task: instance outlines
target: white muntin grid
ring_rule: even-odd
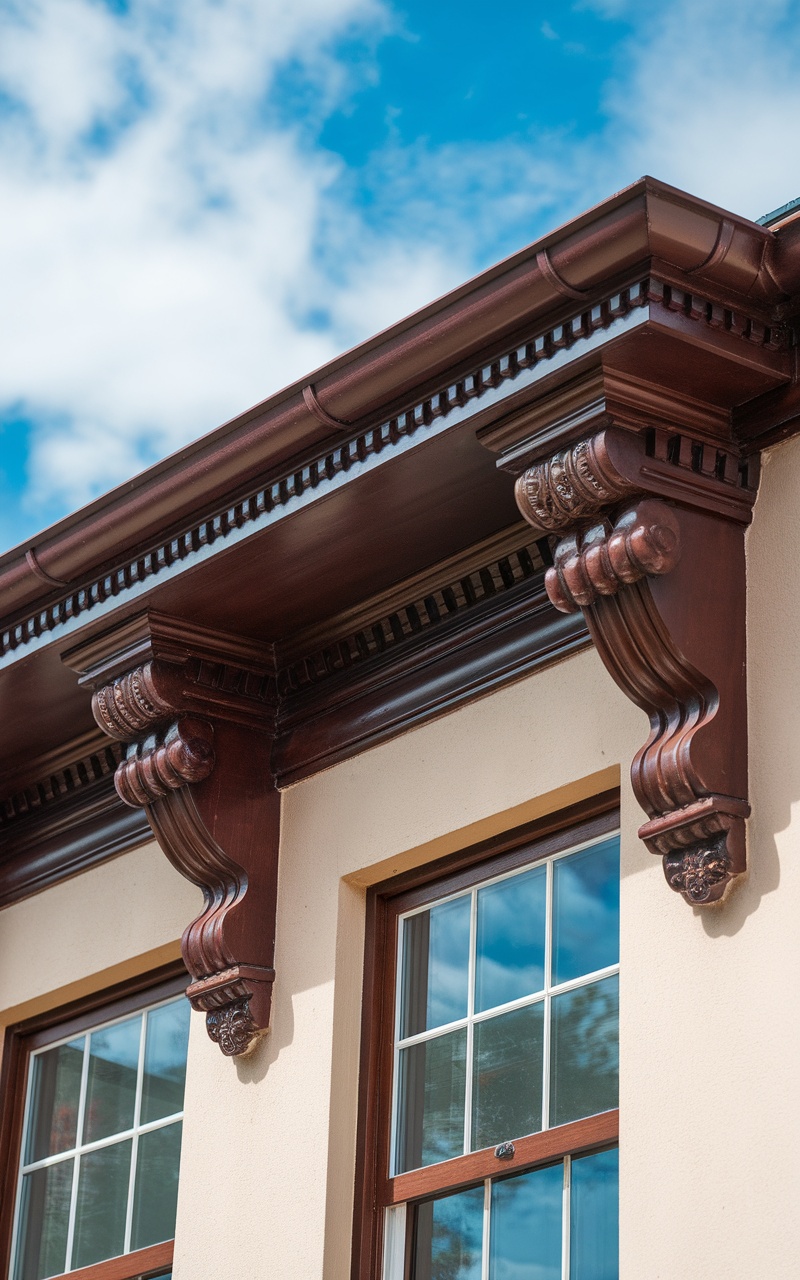
[[[619,962],[557,985],[552,984],[553,871],[554,863],[614,838],[619,833],[613,831],[575,844],[564,850],[481,881],[467,890],[461,890],[426,903],[403,914],[398,920],[398,947],[395,992],[395,1015],[390,1148],[390,1176],[395,1169],[399,1094],[399,1063],[401,1050],[412,1045],[428,1041],[466,1027],[466,1044],[464,1122],[464,1155],[471,1150],[473,1063],[473,1029],[476,1023],[522,1007],[543,1002],[542,1131],[550,1129],[550,1032],[552,999],[562,993],[597,983],[619,973]],[[539,992],[475,1013],[474,998],[477,925],[477,895],[481,889],[522,874],[538,866],[545,866],[546,896],[544,953],[544,986]],[[434,907],[467,896],[471,896],[467,1015],[442,1026],[400,1039],[405,921]],[[405,1242],[407,1226],[407,1205],[400,1204],[386,1208],[384,1220],[385,1241],[383,1280],[405,1280]],[[568,1153],[559,1163],[563,1166],[561,1280],[569,1280],[570,1270],[571,1196],[571,1157]],[[483,1181],[484,1195],[481,1261],[481,1280],[490,1280],[492,1184],[498,1179],[489,1177]],[[498,1141],[521,1135],[503,1135]]]
[[[552,1000],[563,993],[594,984],[619,973],[619,962],[558,984],[552,984],[553,868],[555,863],[614,838],[615,832],[596,837],[554,854],[481,881],[467,890],[461,890],[424,904],[403,914],[398,920],[398,950],[395,995],[395,1014],[390,1156],[390,1177],[396,1174],[400,1063],[401,1051],[417,1044],[431,1041],[458,1030],[466,1029],[466,1044],[463,1155],[471,1151],[473,1075],[473,1037],[475,1024],[518,1009],[538,1004],[543,1004],[542,1091],[542,1132],[550,1128],[550,1049]],[[544,958],[544,985],[541,990],[476,1013],[474,1003],[478,892],[484,888],[513,878],[542,865],[546,869],[546,895]],[[467,1016],[401,1039],[401,1002],[404,956],[405,921],[444,903],[471,896]],[[497,1136],[498,1142],[522,1135],[506,1134]]]
[[[407,1207],[405,1203],[389,1207],[385,1212],[382,1280],[406,1280],[406,1257]],[[568,1154],[559,1162],[563,1167],[561,1234],[561,1280],[570,1280],[571,1204],[572,1157]],[[486,1178],[483,1183],[483,1200],[480,1280],[491,1280],[491,1220],[492,1188],[497,1179]],[[509,1176],[526,1176],[524,1171],[519,1174]]]
[[[127,1199],[123,1254],[130,1253],[139,1139],[141,1135],[167,1127],[183,1119],[183,1109],[150,1122],[140,1123],[144,1076],[144,1068],[148,1015],[183,998],[179,996],[165,999],[134,1014],[128,1013],[86,1028],[34,1050],[29,1056],[22,1136],[21,1161],[17,1183],[9,1276],[14,1277],[17,1262],[24,1176],[72,1159],[73,1167],[64,1273],[71,1272],[81,1160],[86,1154],[131,1140],[131,1157]],[[131,1127],[91,1142],[82,1142],[89,1068],[91,1035],[132,1020],[137,1017],[141,1018],[133,1122]],[[76,1122],[76,1145],[70,1149],[24,1164],[25,1147],[28,1137],[33,1092],[34,1062],[37,1057],[80,1039],[84,1040],[79,1098]]]

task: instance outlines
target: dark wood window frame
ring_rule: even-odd
[[[17,1182],[23,1132],[25,1097],[29,1060],[32,1052],[64,1038],[88,1030],[99,1022],[118,1018],[185,991],[188,978],[183,962],[176,961],[7,1027],[5,1032],[0,1080],[0,1184],[4,1189],[0,1210],[0,1272],[7,1277],[9,1273]],[[66,1273],[70,1280],[132,1280],[159,1275],[171,1269],[175,1242],[171,1240]]]
[[[478,884],[482,880],[549,857],[575,844],[607,834],[619,825],[619,794],[612,790],[371,887],[367,896],[358,1129],[351,1280],[381,1280],[384,1211],[392,1205],[415,1202],[453,1189],[470,1187],[498,1174],[498,1169],[493,1147],[395,1176],[388,1177],[392,1095],[392,1070],[398,919],[405,911]],[[515,1156],[504,1164],[503,1174],[553,1162],[568,1154],[582,1154],[617,1144],[619,1131],[619,1111],[615,1110],[530,1135],[515,1143]]]

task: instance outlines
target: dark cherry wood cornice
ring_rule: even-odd
[[[358,751],[391,737],[586,645],[588,637],[581,618],[554,613],[544,590],[544,570],[552,562],[547,538],[534,539],[525,524],[520,524],[342,614],[309,629],[277,647],[279,706],[272,770],[281,785],[297,781]]]
[[[744,299],[708,287],[698,293],[673,269],[661,263],[658,275],[636,276],[615,289],[594,289],[592,303],[578,309],[571,293],[566,311],[488,349],[484,363],[457,367],[417,399],[400,404],[393,415],[336,433],[336,437],[254,487],[250,480],[225,506],[208,509],[187,523],[165,522],[167,534],[109,562],[67,591],[50,590],[48,603],[10,618],[0,631],[0,663],[9,663],[41,648],[52,634],[68,634],[129,604],[141,591],[173,582],[182,574],[305,509],[432,438],[471,423],[491,448],[503,448],[504,408],[523,401],[529,408],[532,426],[547,413],[549,397],[563,398],[580,366],[595,372],[607,346],[622,347],[615,374],[626,391],[615,403],[617,421],[623,410],[663,421],[658,408],[665,386],[685,425],[700,439],[730,440],[732,407],[738,398],[752,403],[791,386],[794,368],[791,328],[782,320],[775,320],[763,300]],[[660,367],[649,382],[630,370],[640,367],[645,343]],[[571,429],[576,436],[586,427],[580,420],[593,410],[583,399]],[[681,382],[703,388],[704,398],[681,389]],[[725,380],[721,402],[715,403],[715,386]],[[511,455],[505,465],[518,465],[520,459]],[[520,433],[513,413],[515,440]]]
[[[548,538],[536,539],[523,522],[275,646],[275,700],[270,673],[262,724],[275,727],[269,768],[278,786],[291,783],[513,680],[586,645],[590,640],[581,614],[560,614],[553,609],[544,590],[544,571],[552,561]],[[46,757],[26,759],[24,773],[5,779],[5,799],[0,799],[0,905],[14,901],[138,844],[152,832],[144,809],[123,804],[114,785],[114,773],[126,757],[126,745],[95,730]],[[140,618],[115,628],[111,658],[106,632],[95,642],[84,641],[78,664],[87,690],[121,677],[123,689],[130,672],[146,667],[152,642]],[[198,655],[208,634],[184,622],[150,613],[159,631],[159,653],[179,667],[190,648]],[[196,689],[191,707],[203,721],[209,712]],[[272,649],[256,646],[256,657],[270,666]],[[119,779],[135,777],[136,764],[126,766]],[[182,750],[175,735],[171,749],[173,757]]]
[[[121,550],[127,560],[156,544],[164,528],[179,530],[238,501],[253,476],[274,473],[320,452],[319,444],[346,424],[374,427],[390,402],[398,411],[411,403],[419,389],[437,390],[458,368],[465,374],[493,347],[499,356],[506,336],[542,327],[542,320],[562,310],[573,313],[598,303],[604,290],[630,284],[637,272],[685,282],[699,295],[731,307],[733,298],[764,317],[800,290],[800,251],[791,225],[774,232],[647,176],[450,293],[244,414],[47,531],[33,546],[19,548],[0,558],[0,594],[16,615],[42,597],[42,584],[70,584],[74,589],[118,566]]]
[[[600,657],[620,688],[650,716],[651,733],[630,768],[634,791],[648,818],[639,833],[649,849],[662,857],[668,883],[694,905],[718,902],[746,868],[747,754],[744,533],[756,494],[758,462],[741,458],[733,441],[725,445],[673,427],[634,422],[643,398],[639,385],[625,407],[615,414],[622,384],[611,372],[606,387],[583,387],[591,394],[576,441],[576,409],[544,428],[545,443],[526,433],[527,423],[504,426],[505,464],[524,468],[515,482],[519,510],[533,527],[559,538],[544,584],[552,604],[563,613],[582,612]],[[676,422],[682,408],[662,392],[662,420]]]
[[[226,1055],[246,1054],[269,1025],[273,969],[279,828],[279,797],[271,775],[270,756],[275,709],[274,657],[270,648],[149,612],[72,650],[64,658],[90,690],[95,720],[108,737],[127,746],[114,775],[117,792],[126,805],[143,808],[160,846],[179,871],[204,891],[203,913],[186,928],[182,942],[184,962],[193,980],[186,991],[193,1006],[205,1012],[208,1032]]]
[[[705,761],[724,724],[738,733],[737,693],[717,669],[714,644],[692,632],[709,573],[722,593],[710,631],[739,646],[738,559],[757,481],[758,447],[800,423],[795,336],[800,270],[800,233],[790,225],[774,233],[647,179],[327,366],[0,559],[0,696],[6,708],[0,764],[13,773],[18,753],[32,763],[28,776],[1,784],[14,813],[0,833],[0,901],[57,879],[56,834],[36,844],[36,832],[81,832],[61,868],[69,875],[151,823],[175,863],[204,886],[224,951],[187,962],[200,983],[237,965],[272,969],[260,946],[234,934],[252,902],[271,891],[255,868],[273,865],[236,830],[235,807],[255,770],[268,797],[263,836],[277,850],[275,790],[572,651],[592,637],[654,721],[698,715],[676,751],[676,776],[644,799],[661,839],[666,817],[717,796],[747,802],[741,772]],[[107,773],[24,815],[14,800],[54,774],[41,753],[90,727],[89,692],[108,742],[123,745],[113,797]],[[251,975],[246,993],[257,1030],[265,1026],[267,997]],[[523,511],[538,533],[520,532],[511,479],[525,473]],[[726,851],[730,866],[710,896],[741,869],[732,817]],[[597,481],[574,510],[561,499],[592,473]],[[214,987],[229,1008],[234,988]]]

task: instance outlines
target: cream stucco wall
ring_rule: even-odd
[[[642,736],[642,717],[614,688],[593,652],[584,653],[289,789],[283,798],[273,1030],[251,1061],[227,1062],[193,1025],[174,1280],[205,1277],[210,1256],[219,1280],[255,1280],[266,1275],[282,1280],[344,1280],[349,1274],[353,1192],[365,886],[407,866],[422,862],[617,783],[619,760],[629,758]],[[625,870],[646,869],[657,879],[661,871],[637,844]],[[672,896],[662,883],[661,894],[674,911]]]
[[[249,1063],[225,1062],[194,1025],[174,1280],[207,1275],[209,1256],[219,1280],[342,1278],[348,1276],[353,1182],[364,888],[371,882],[575,799],[578,792],[602,788],[622,765],[621,1280],[789,1280],[798,1274],[800,1223],[795,1210],[800,1136],[794,978],[800,959],[800,862],[794,809],[800,797],[800,672],[794,640],[800,631],[800,525],[786,521],[800,493],[800,442],[793,442],[767,463],[749,544],[752,874],[723,908],[706,912],[690,908],[667,888],[658,863],[645,852],[635,834],[641,818],[627,782],[627,765],[645,733],[643,718],[616,690],[589,651],[290,789],[284,796],[273,1032]]]
[[[200,910],[203,895],[172,868],[156,844],[151,842],[0,911],[0,1027],[152,969],[179,956],[182,929]]]
[[[192,1020],[174,1280],[347,1280],[349,1269],[357,1097],[364,900],[366,885],[608,786],[622,773],[621,1280],[788,1280],[798,1275],[800,1220],[796,1215],[800,1056],[793,993],[800,955],[800,814],[800,668],[795,647],[800,628],[800,523],[792,518],[800,491],[800,440],[784,445],[767,460],[748,546],[751,770],[750,878],[722,908],[704,912],[689,907],[667,889],[660,868],[635,836],[641,818],[627,781],[627,765],[645,733],[644,718],[615,688],[590,650],[298,785],[284,793],[273,1028],[251,1059],[232,1063],[209,1042],[198,1014]],[[6,1020],[92,985],[175,953],[179,932],[197,909],[198,896],[150,845],[0,913],[0,1007]]]
[[[800,1138],[800,1048],[795,989],[800,956],[800,656],[796,639],[800,633],[800,441],[794,439],[767,456],[748,542],[748,647],[751,820],[749,826],[750,878],[722,909],[707,912],[670,901],[656,875],[633,875],[624,884],[621,1119],[623,1279],[694,1280],[792,1280],[800,1274],[800,1220],[797,1203]]]

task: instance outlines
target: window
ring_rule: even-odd
[[[86,1280],[132,1280],[141,1276],[168,1278],[172,1259],[182,1127],[184,1085],[190,1009],[182,992],[186,975],[154,987],[127,994],[44,1026],[17,1028],[7,1041],[13,1069],[6,1081],[6,1107],[16,1139],[10,1142],[8,1167],[16,1171],[16,1192],[6,1228],[10,1280],[39,1280],[68,1273]]]
[[[368,1022],[379,1018],[379,1032],[367,1054],[361,1157],[367,1179],[372,1174],[374,1212],[370,1215],[369,1192],[361,1206],[354,1275],[396,1280],[615,1280],[618,1274],[617,1209],[619,911],[619,843],[606,813],[568,831],[520,840],[476,861],[474,850],[456,870],[393,894],[386,886],[373,896],[375,965]]]

